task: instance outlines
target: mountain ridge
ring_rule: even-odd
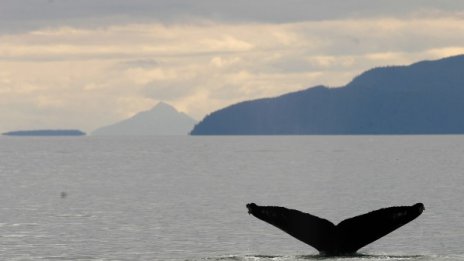
[[[293,135],[316,134],[447,134],[464,133],[464,122],[458,115],[464,113],[464,106],[461,102],[464,98],[464,54],[432,61],[421,61],[405,66],[390,66],[373,68],[360,74],[343,87],[329,88],[322,85],[270,98],[265,98],[238,103],[219,110],[210,114],[193,128],[191,135]]]

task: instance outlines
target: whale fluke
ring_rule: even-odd
[[[361,248],[371,243],[413,220],[419,216],[424,210],[424,206],[421,202],[411,206],[398,206],[380,209],[345,220],[336,225],[329,221],[307,213],[292,209],[275,206],[259,206],[254,203],[247,204],[248,213],[279,228],[297,239],[317,249],[321,254],[330,256],[341,255],[348,255],[353,254]]]

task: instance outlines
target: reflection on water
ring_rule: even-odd
[[[360,254],[358,255],[347,256],[339,257],[329,257],[318,255],[285,256],[277,256],[255,255],[237,256],[233,255],[207,258],[195,259],[191,259],[192,261],[196,260],[197,261],[204,260],[231,261],[287,261],[310,260],[320,260],[335,261],[337,260],[344,261],[400,261],[409,260],[414,261],[441,260],[445,261],[460,260],[464,260],[464,256],[435,256],[413,255],[396,256],[394,255],[366,255]]]

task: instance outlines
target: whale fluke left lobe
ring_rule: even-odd
[[[331,252],[332,243],[335,233],[335,225],[329,221],[300,211],[276,206],[259,206],[254,203],[247,204],[248,212],[254,216],[279,228],[294,237],[314,247],[320,252]]]

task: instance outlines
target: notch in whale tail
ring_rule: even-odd
[[[307,213],[302,212],[297,210],[274,206],[259,206],[254,203],[247,204],[248,212],[257,218],[262,220],[275,226],[303,242],[317,249],[321,254],[328,255],[347,255],[356,253],[356,251],[415,219],[425,210],[424,206],[421,202],[411,206],[401,206],[385,208],[377,210],[351,218],[345,220],[336,225],[329,221]]]

